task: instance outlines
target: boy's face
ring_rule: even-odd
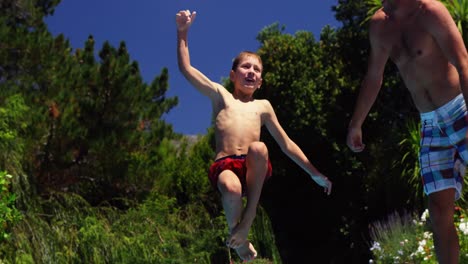
[[[254,91],[260,87],[262,83],[262,79],[261,75],[263,70],[262,65],[259,60],[255,56],[251,56],[247,55],[242,58],[241,59],[236,69],[231,71],[230,76],[231,81],[234,83],[235,88],[239,87],[243,87],[251,89]]]

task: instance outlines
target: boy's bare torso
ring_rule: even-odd
[[[232,94],[223,88],[219,88],[219,93],[220,97],[214,105],[215,124],[216,146],[216,159],[231,155],[239,155],[247,153],[249,144],[260,139],[261,128],[263,124],[263,119],[266,111],[262,100],[243,101],[235,98]]]
[[[378,41],[388,49],[390,50],[390,58],[397,66],[404,82],[411,94],[414,102],[420,112],[427,112],[432,111],[448,102],[461,92],[456,68],[447,60],[438,44],[429,32],[426,31],[423,25],[424,21],[424,7],[422,6],[407,18],[398,21],[392,17],[386,15],[383,10],[378,11],[375,16],[378,18]]]

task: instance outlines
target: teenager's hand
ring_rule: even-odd
[[[183,31],[188,29],[196,18],[196,13],[195,11],[191,13],[189,10],[181,10],[183,11],[179,11],[176,15],[176,20],[177,28],[179,31]]]
[[[348,131],[347,137],[347,141],[346,141],[349,148],[354,152],[360,152],[364,150],[365,144],[362,143],[362,132],[361,128],[350,128]]]
[[[315,176],[315,175],[311,177],[316,183],[324,188],[324,192],[328,194],[326,195],[330,195],[332,190],[332,182],[326,177],[322,175]]]

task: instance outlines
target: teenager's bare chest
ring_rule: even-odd
[[[432,36],[416,22],[408,23],[396,25],[395,23],[390,24],[385,37],[387,45],[390,45],[390,57],[397,65],[402,66],[408,64],[417,63],[430,57],[437,48],[434,40]]]

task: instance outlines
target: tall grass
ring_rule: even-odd
[[[31,212],[26,212],[22,221],[14,227],[11,239],[0,245],[0,255],[5,263],[40,263],[210,263],[209,257],[217,248],[206,243],[219,229],[219,224],[212,220],[208,226],[205,222],[210,222],[205,212],[193,208],[181,209],[174,206],[174,200],[166,197],[161,197],[124,212],[113,208],[105,207],[91,207],[81,197],[71,194],[55,193],[41,204],[44,209],[43,213]]]
[[[42,211],[23,212],[23,219],[15,226],[9,239],[0,244],[0,259],[5,263],[182,263],[228,263],[230,259],[234,262],[241,260],[233,253],[229,259],[228,250],[224,245],[226,226],[224,216],[220,215],[214,217],[205,210],[202,204],[190,204],[182,208],[177,205],[175,199],[155,194],[148,200],[125,211],[106,206],[92,207],[80,196],[67,193],[54,193],[40,202]],[[254,226],[255,242],[263,248],[269,247],[267,254],[276,254],[274,262],[262,258],[252,263],[280,263],[269,221],[266,215],[261,214]],[[256,229],[261,221],[262,229]],[[268,241],[262,241],[264,237],[269,237]]]

